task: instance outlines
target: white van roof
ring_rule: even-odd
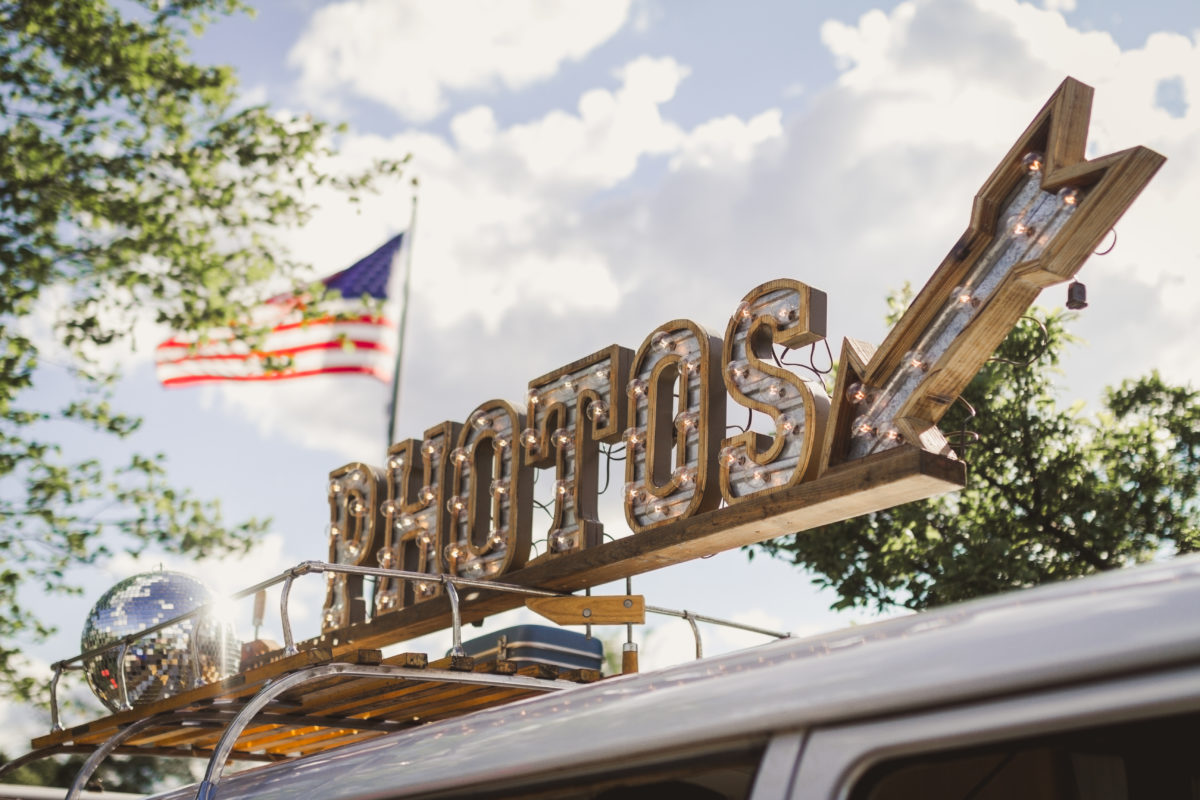
[[[791,639],[649,673],[619,677],[421,727],[305,758],[226,775],[219,784],[219,800],[312,797],[362,800],[448,790],[496,780],[627,760],[629,756],[764,738],[771,733],[1015,693],[1169,665],[1200,662],[1200,559],[1199,555],[1003,595],[803,639]],[[171,800],[195,797],[195,786],[160,795]]]

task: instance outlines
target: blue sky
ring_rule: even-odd
[[[1096,88],[1089,154],[1098,155],[1142,143],[1168,156],[1168,163],[1121,223],[1117,248],[1083,267],[1092,305],[1072,328],[1089,343],[1071,352],[1064,363],[1064,400],[1096,404],[1103,386],[1159,368],[1172,380],[1199,382],[1200,262],[1200,7],[1196,3],[979,0],[904,2],[508,2],[504,3],[278,0],[262,4],[257,17],[222,20],[194,45],[198,59],[236,65],[248,99],[347,122],[333,170],[411,153],[422,189],[400,435],[413,438],[445,418],[463,420],[477,403],[496,396],[519,401],[529,379],[614,342],[635,348],[656,325],[680,316],[720,330],[745,291],[772,277],[795,277],[829,294],[829,340],[836,353],[844,336],[881,341],[886,293],[907,281],[920,287],[965,227],[973,194],[1064,76],[1071,75]],[[138,350],[118,355],[127,372],[118,399],[147,420],[135,446],[167,453],[172,476],[201,495],[220,498],[230,517],[273,516],[276,522],[256,556],[243,562],[189,565],[170,559],[120,559],[85,576],[86,596],[53,609],[63,635],[30,655],[46,662],[74,653],[86,609],[114,581],[164,560],[230,591],[325,551],[325,485],[327,472],[351,460],[383,463],[385,389],[365,379],[314,380],[269,387],[224,386],[166,392],[153,381],[152,346],[167,334],[148,321],[138,329]],[[869,618],[866,614],[833,615],[803,575],[782,564],[731,553],[636,580],[647,601],[804,633]],[[343,268],[407,224],[410,190],[396,181],[356,210],[330,195],[310,225],[285,239],[321,275]],[[691,636],[683,622],[655,621],[643,664],[688,657]],[[313,626],[323,589],[317,582],[297,594],[302,625]],[[756,641],[708,630],[710,652]],[[1060,306],[1066,290],[1055,286],[1040,302]],[[60,376],[48,375],[39,390],[52,393]],[[604,518],[620,526],[621,512],[610,504]]]

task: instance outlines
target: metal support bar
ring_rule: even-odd
[[[750,625],[694,613],[695,612],[680,611],[648,605],[644,608],[647,612],[680,618],[684,618],[688,616],[697,621],[752,632],[779,639],[792,638],[792,633],[774,631]]]
[[[51,733],[57,732],[63,730],[60,719],[57,695],[57,685],[65,666],[59,663],[54,665],[54,673],[50,685],[51,717]]]
[[[204,684],[202,673],[200,658],[200,649],[198,645],[199,632],[200,624],[198,619],[193,619],[189,632],[189,651],[192,673],[192,687],[197,688]]]
[[[108,739],[89,756],[80,769],[66,795],[64,800],[78,800],[80,794],[95,771],[106,757],[121,744],[146,728],[161,721],[158,716],[150,716],[134,722]]]
[[[452,618],[452,642],[451,655],[456,656],[464,656],[466,651],[462,648],[460,602],[457,590],[453,583],[442,579],[449,600]]]
[[[682,613],[684,619],[688,622],[691,627],[695,641],[695,646],[696,660],[703,659],[703,650],[701,634],[695,619],[688,611],[684,610]]]
[[[568,682],[551,681],[515,675],[495,675],[487,673],[455,672],[444,670],[413,670],[409,668],[380,665],[325,664],[293,672],[265,685],[243,708],[224,731],[210,759],[203,779],[197,789],[196,800],[214,800],[224,767],[239,737],[255,716],[277,696],[307,681],[337,675],[350,677],[377,678],[395,677],[410,681],[431,682],[439,681],[502,687],[544,692],[556,691],[575,685]]]
[[[127,681],[125,665],[125,661],[130,643],[127,640],[122,642],[119,652],[117,667],[117,673],[119,697],[119,710],[124,711],[131,710],[132,707],[128,698]]]

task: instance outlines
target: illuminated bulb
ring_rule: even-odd
[[[761,469],[755,469],[751,474],[749,481],[751,485],[758,487],[764,486],[767,481],[767,473]]]
[[[572,538],[569,533],[560,529],[556,529],[549,534],[548,539],[549,547],[552,552],[563,552],[569,550],[572,544]]]
[[[979,306],[981,302],[967,286],[957,287],[951,292],[951,298],[956,309],[963,310],[973,310]]]
[[[505,434],[494,436],[493,440],[494,446],[498,449],[502,450],[507,448],[511,445],[511,440],[509,436]]]
[[[691,411],[684,411],[677,415],[676,422],[677,427],[686,432],[691,430],[696,426],[698,418],[697,412]]]
[[[361,548],[358,542],[353,540],[346,543],[344,549],[347,556],[351,559],[356,560],[361,550]]]
[[[1042,171],[1044,164],[1044,157],[1041,153],[1035,152],[1030,152],[1025,155],[1022,160],[1022,164],[1024,169],[1027,174],[1032,175]]]
[[[651,342],[652,348],[661,352],[668,352],[674,349],[676,344],[675,340],[670,334],[665,331],[659,331],[652,337]]]
[[[484,570],[482,561],[479,559],[471,559],[464,564],[462,568],[463,572],[467,574],[468,577],[478,577],[482,575]]]
[[[504,547],[507,542],[507,538],[505,534],[502,530],[494,530],[489,533],[487,541],[490,549],[495,550]]]
[[[628,447],[636,449],[644,443],[644,434],[639,428],[631,427],[624,432],[624,437]]]
[[[876,428],[872,420],[868,416],[864,415],[859,417],[852,423],[851,430],[852,435],[856,437],[865,437],[874,435]]]
[[[727,367],[727,372],[735,384],[741,384],[748,378],[750,369],[748,363],[744,361],[731,361]]]
[[[352,515],[356,517],[364,517],[367,511],[367,505],[360,499],[356,498],[349,504],[349,510]]]
[[[691,486],[695,479],[695,470],[688,467],[686,467],[681,469],[678,473],[679,482],[682,487]]]
[[[798,426],[796,421],[788,415],[784,414],[778,418],[777,422],[778,428],[783,435],[788,435],[796,433]]]
[[[337,617],[332,608],[325,611],[323,618],[323,628],[333,628],[337,621]]]
[[[330,524],[327,529],[328,536],[331,538],[338,538],[341,534],[341,530],[338,525]]]
[[[902,368],[923,372],[928,369],[928,365],[925,354],[922,351],[913,349],[907,352],[904,357],[901,363]]]
[[[362,474],[359,470],[355,470],[350,473],[348,477],[351,482],[360,482],[362,479]]]
[[[415,584],[415,588],[418,593],[422,595],[430,593],[432,588],[430,584],[424,581],[420,581]]]
[[[646,380],[639,378],[635,378],[629,382],[627,390],[628,394],[635,398],[639,398],[645,396],[648,386]]]
[[[902,438],[901,433],[894,427],[889,427],[882,435],[883,439],[889,442],[899,442]]]
[[[423,454],[426,456],[435,456],[440,450],[440,445],[436,442],[432,440],[425,440],[422,445],[421,449]]]
[[[398,505],[394,500],[386,500],[381,506],[381,511],[385,516],[392,515],[396,512]]]
[[[645,497],[645,492],[641,484],[634,482],[625,483],[623,490],[623,494],[627,503],[634,504],[638,504],[644,501]]]
[[[767,390],[768,395],[773,398],[782,398],[785,394],[785,389],[784,384],[777,382],[770,385]]]
[[[402,531],[407,531],[417,527],[417,520],[412,514],[402,513],[397,518],[395,524]]]
[[[330,495],[336,495],[340,493],[343,489],[341,482],[337,480],[331,480],[328,487]]]
[[[608,383],[610,372],[607,367],[601,367],[595,371],[594,376],[601,383]]]
[[[694,358],[690,359],[685,359],[680,362],[679,369],[681,375],[686,376],[699,373],[700,366],[700,362],[698,358]]]
[[[456,448],[452,451],[450,456],[453,463],[458,464],[462,464],[468,460],[469,454],[465,448]]]
[[[507,495],[509,490],[508,482],[500,479],[496,479],[491,482],[490,488],[491,492],[494,496],[502,497]]]
[[[561,497],[565,496],[571,492],[572,486],[571,482],[567,480],[557,480],[555,484],[555,492],[557,496]]]
[[[473,418],[472,423],[477,430],[486,430],[492,426],[492,419],[486,415],[481,414]]]
[[[422,503],[427,505],[435,500],[436,494],[433,488],[427,485],[421,488],[418,493],[418,498]]]
[[[720,456],[721,462],[727,467],[731,468],[742,465],[744,458],[739,448],[731,447],[726,447],[721,451]]]
[[[572,378],[568,377],[563,382],[563,388],[567,391],[572,392],[575,390],[576,386],[575,382]]]
[[[1079,199],[1079,194],[1078,190],[1072,187],[1063,187],[1057,194],[1060,203],[1066,206],[1077,206]]]
[[[433,544],[433,537],[428,530],[424,530],[416,536],[416,542],[422,547],[428,547]]]
[[[652,507],[652,513],[656,516],[665,517],[668,512],[668,507],[666,502],[661,500],[654,503]]]
[[[540,392],[536,389],[530,389],[527,396],[529,406],[536,405],[540,402]]]
[[[854,382],[846,390],[846,398],[851,404],[858,405],[863,403],[871,399],[873,393],[870,389],[860,382]]]
[[[405,463],[404,458],[400,456],[394,456],[388,460],[388,467],[393,470],[398,470],[402,469]]]
[[[381,548],[377,554],[377,560],[380,567],[386,569],[390,568],[393,564],[394,556],[391,548]]]
[[[740,320],[744,320],[749,319],[752,315],[750,302],[744,301],[737,306],[734,316]]]
[[[798,319],[798,306],[791,304],[787,304],[778,309],[776,316],[781,323],[786,323]]]
[[[608,418],[609,408],[607,404],[601,400],[593,400],[589,405],[587,409],[587,415],[590,420],[599,425],[605,424]]]
[[[551,434],[551,441],[556,448],[565,448],[573,444],[574,439],[570,431],[565,428],[558,428]]]
[[[378,609],[383,610],[394,608],[397,602],[396,598],[394,594],[389,593],[387,594],[381,594],[376,596],[376,604]]]
[[[445,548],[444,553],[446,558],[451,561],[456,561],[464,555],[463,549],[457,544],[450,544]]]
[[[454,495],[446,502],[447,510],[454,515],[460,515],[466,507],[466,501],[459,495]]]
[[[537,431],[532,428],[525,428],[521,434],[521,441],[524,446],[529,449],[537,449],[539,442],[539,436]]]
[[[1009,229],[1014,236],[1032,236],[1035,232],[1034,228],[1027,223],[1021,215],[1015,215],[1009,219],[1008,224]]]

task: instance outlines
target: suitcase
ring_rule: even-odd
[[[599,639],[589,638],[582,633],[549,626],[535,625],[518,625],[463,642],[464,653],[481,661],[508,660],[521,665],[541,664],[570,669],[588,669],[601,670],[603,663],[603,645]]]

